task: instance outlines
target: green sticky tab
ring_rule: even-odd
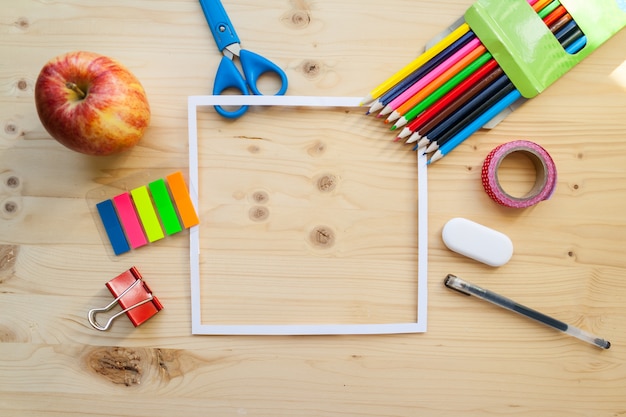
[[[132,190],[131,195],[146,235],[149,241],[152,242],[163,238],[164,236],[163,232],[146,186],[142,186]]]
[[[626,26],[626,11],[621,0],[561,0],[561,4],[565,7],[587,38],[586,46],[576,54],[567,53],[526,0],[478,0],[465,12],[465,20],[493,56],[516,87],[525,98],[532,98],[544,90],[620,30]]]
[[[180,223],[166,185],[164,179],[160,179],[150,183],[149,188],[157,210],[164,228],[167,235],[171,235],[181,231],[182,227]]]

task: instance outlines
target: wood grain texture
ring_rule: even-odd
[[[421,335],[310,337],[203,337],[191,335],[188,235],[186,231],[116,259],[104,243],[93,210],[94,200],[124,180],[148,173],[161,174],[187,169],[187,96],[209,94],[220,57],[196,0],[38,0],[0,0],[0,347],[0,410],[9,416],[318,416],[491,416],[612,417],[626,414],[626,142],[626,32],[622,31],[539,96],[531,100],[491,131],[480,131],[429,171],[429,329]],[[356,322],[374,311],[381,320],[398,319],[411,307],[411,274],[415,272],[414,190],[409,151],[393,141],[379,122],[353,111],[348,114],[320,110],[306,126],[271,109],[255,109],[236,122],[221,120],[209,110],[200,119],[205,137],[200,151],[210,164],[204,172],[215,182],[200,192],[209,193],[200,218],[212,228],[206,242],[216,263],[205,265],[221,276],[238,280],[246,297],[262,286],[249,280],[254,274],[266,283],[278,276],[299,275],[314,285],[313,265],[359,290],[359,300],[339,314]],[[361,96],[414,58],[429,39],[462,15],[472,0],[404,1],[224,0],[243,45],[270,58],[287,71],[290,95]],[[101,158],[73,154],[50,138],[38,120],[32,92],[38,71],[49,58],[71,50],[91,50],[120,60],[144,83],[152,108],[152,123],[140,145],[123,155]],[[516,139],[534,140],[550,152],[559,170],[554,197],[521,212],[496,206],[481,189],[480,174],[483,159],[497,144]],[[87,323],[86,310],[112,300],[104,283],[135,264],[166,308],[139,328],[120,318],[108,332],[97,332]],[[450,272],[610,340],[614,346],[607,352],[444,288],[441,281]],[[508,234],[516,250],[510,263],[494,270],[446,250],[439,235],[446,221],[460,215]],[[387,278],[389,285],[362,287],[341,272]],[[529,181],[519,160],[504,178],[515,188]],[[397,296],[398,303],[376,300],[376,291]],[[355,135],[333,136],[355,127]]]

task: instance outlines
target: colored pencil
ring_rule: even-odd
[[[478,47],[466,55],[421,90],[411,97],[390,114],[385,123],[389,123],[398,119],[409,111],[425,98],[431,94],[461,71],[469,66],[473,62],[484,55],[484,59],[488,60],[491,56],[483,45],[481,43]]]
[[[426,154],[435,151],[449,139],[487,110],[515,89],[509,78],[505,75],[501,75],[498,79],[461,107],[449,117],[429,132],[422,138],[430,142],[430,146],[426,150]]]
[[[413,134],[417,137],[411,138],[414,142],[418,136],[420,139],[420,147],[433,141],[440,140],[442,136],[449,132],[451,133],[458,124],[462,124],[464,119],[472,112],[477,111],[481,108],[485,110],[483,103],[487,103],[498,94],[498,92],[506,87],[508,79],[503,79],[504,73],[500,67],[499,67],[481,82],[481,89],[475,92],[469,89],[465,94],[470,97],[462,97],[464,101],[456,100],[460,103],[449,106],[454,110],[445,112],[445,115],[436,117],[430,120],[422,127]]]
[[[469,124],[448,141],[440,147],[426,163],[431,164],[441,159],[493,118],[520,98],[522,94],[516,88],[513,91]],[[582,49],[586,45],[587,41],[586,36],[579,36],[571,45],[565,48],[568,53],[574,54]]]
[[[368,104],[379,97],[403,79],[432,58],[470,30],[469,25],[464,23],[411,62],[371,91],[367,96],[362,99],[362,104]]]
[[[534,4],[533,3],[532,8],[537,12],[538,12],[544,8],[554,0],[539,0]]]
[[[555,9],[555,10],[543,19],[545,24],[549,27],[552,25],[562,17],[567,14],[567,10],[561,5]]]
[[[476,81],[481,74],[486,74],[486,71],[479,72],[491,59],[489,54],[484,54],[469,65],[414,107],[397,121],[392,128],[393,131],[403,126],[412,121],[432,105],[437,103],[454,90],[460,94],[459,87],[462,89],[467,86]]]
[[[427,164],[431,164],[441,159],[455,148],[461,143],[502,111],[511,105],[520,98],[522,97],[519,90],[515,89],[466,126],[448,141],[440,147],[428,161]]]
[[[478,70],[414,119],[398,136],[401,139],[407,137],[412,134],[421,132],[431,120],[442,120],[454,111],[479,91],[483,89],[503,72],[494,59],[490,59],[488,63],[484,65]],[[492,74],[500,72],[495,75]]]
[[[451,44],[445,49],[436,55],[431,59],[393,87],[372,103],[368,112],[370,114],[378,111],[385,107],[390,102],[425,75],[438,66],[464,46],[476,36],[472,31],[469,31]]]
[[[538,14],[542,19],[551,13],[561,5],[560,1],[556,0],[555,0],[550,3],[541,9],[537,12]]]
[[[555,21],[554,22],[550,27],[550,28],[555,35],[566,25],[572,22],[575,24],[570,14],[566,13]]]
[[[380,115],[386,115],[397,109],[401,104],[421,90],[464,57],[469,53],[478,47],[482,46],[481,42],[478,38],[474,38],[466,45],[458,51],[436,68],[418,81],[391,102],[381,111]]]

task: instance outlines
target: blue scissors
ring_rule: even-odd
[[[220,0],[200,0],[200,3],[218,48],[222,52],[223,56],[217,71],[213,89],[213,95],[219,95],[225,90],[230,88],[238,90],[243,94],[248,95],[250,90],[254,95],[262,95],[257,86],[257,82],[260,76],[266,73],[275,73],[281,80],[281,88],[275,95],[284,95],[287,89],[288,83],[286,74],[280,67],[260,55],[241,48],[240,41]],[[234,111],[228,111],[219,106],[215,106],[216,111],[221,115],[228,118],[238,118],[247,111],[248,106],[245,105]],[[234,62],[235,56],[239,57],[243,75],[239,71]]]

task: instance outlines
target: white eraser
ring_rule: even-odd
[[[512,256],[513,252],[513,244],[509,237],[500,232],[494,230],[464,218],[454,218],[447,222],[442,231],[442,237],[445,244],[449,249],[470,258],[494,267],[501,266],[508,262]]]

